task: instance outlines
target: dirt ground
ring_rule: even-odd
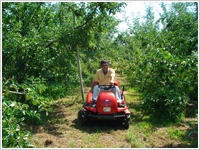
[[[177,148],[181,147],[181,141],[175,139],[170,137],[167,131],[167,127],[157,127],[153,129],[150,134],[144,136],[144,132],[140,131],[141,127],[136,128],[135,123],[131,123],[129,129],[125,130],[122,124],[117,120],[92,120],[88,126],[82,126],[81,121],[78,117],[78,113],[81,109],[83,102],[76,102],[77,96],[72,95],[65,98],[58,100],[58,105],[54,107],[53,112],[49,113],[49,117],[45,121],[44,125],[34,126],[32,128],[32,140],[33,144],[35,144],[37,148],[139,148]],[[181,124],[180,126],[177,126],[174,128],[185,131],[189,130],[189,126],[185,124]],[[125,85],[126,83],[125,79],[118,75],[118,80],[121,85]],[[185,122],[186,121],[198,121],[198,117],[195,118],[186,118]],[[84,90],[85,96],[85,100],[90,87],[85,87]],[[198,134],[193,134],[189,140],[193,140],[198,138]],[[123,94],[127,95],[130,94],[128,90]],[[137,101],[131,103],[136,105]],[[79,97],[80,100],[80,94]]]

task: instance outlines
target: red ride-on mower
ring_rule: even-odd
[[[82,125],[87,125],[89,122],[90,118],[105,119],[120,119],[123,121],[125,129],[127,129],[129,128],[130,120],[130,116],[131,114],[129,109],[127,106],[123,92],[124,91],[124,87],[123,85],[123,90],[120,90],[121,98],[121,103],[117,103],[117,99],[114,93],[109,91],[109,89],[113,88],[116,86],[120,86],[117,80],[114,81],[115,84],[113,85],[99,85],[98,84],[99,88],[104,89],[104,92],[101,92],[98,97],[97,101],[95,101],[91,100],[93,93],[91,92],[88,93],[87,97],[87,101],[83,106],[81,111],[82,121]]]

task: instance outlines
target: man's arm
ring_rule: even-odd
[[[114,84],[115,73],[114,69],[111,69],[111,77],[110,84]]]
[[[92,83],[91,90],[88,92],[93,92],[93,90],[94,86],[99,84],[99,82],[95,81]]]
[[[94,86],[99,84],[98,80],[98,76],[97,72],[96,72],[94,80],[92,84],[90,92],[94,92],[93,91]]]
[[[114,77],[112,75],[111,78],[110,84],[114,84]]]
[[[92,88],[93,90],[94,86],[99,84],[99,82],[95,81],[92,83]]]

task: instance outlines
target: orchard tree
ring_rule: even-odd
[[[198,32],[197,7],[196,3],[185,3],[180,2],[172,4],[169,11],[167,11],[165,5],[161,3],[163,11],[159,20],[153,21],[153,14],[148,6],[145,17],[146,19],[141,25],[136,17],[135,19],[134,26],[129,30],[133,35],[132,41],[134,44],[134,51],[132,54],[133,59],[129,59],[129,64],[126,68],[129,77],[135,85],[139,88],[142,93],[142,100],[141,105],[145,110],[148,113],[155,117],[165,120],[178,122],[182,120],[185,114],[187,104],[198,100],[198,55]],[[163,28],[161,30],[156,27],[162,22]]]
[[[2,75],[4,80],[14,77],[17,82],[22,83],[26,78],[31,76],[38,77],[44,77],[49,80],[61,80],[67,78],[67,80],[76,80],[77,68],[74,64],[76,60],[75,46],[77,43],[80,48],[85,50],[92,46],[95,40],[98,39],[103,32],[107,32],[113,28],[112,23],[116,24],[117,22],[110,15],[120,11],[125,5],[125,3],[107,2],[83,2],[79,3],[63,2],[52,3],[34,2],[2,2],[2,44],[3,42],[2,50],[3,62]],[[77,26],[74,28],[73,18],[73,14],[75,14],[77,18]]]

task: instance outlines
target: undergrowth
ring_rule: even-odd
[[[56,104],[56,99],[62,98],[66,96],[73,89],[77,86],[77,84],[55,83],[46,83],[45,79],[31,77],[26,80],[23,84],[18,84],[12,79],[6,81],[2,83],[2,86],[5,91],[2,96],[2,148],[28,148],[35,147],[30,141],[31,133],[28,131],[23,131],[20,129],[29,125],[37,125],[46,123],[40,118],[45,115],[46,117],[52,110],[52,106]],[[9,92],[11,91],[18,91],[15,93]]]

